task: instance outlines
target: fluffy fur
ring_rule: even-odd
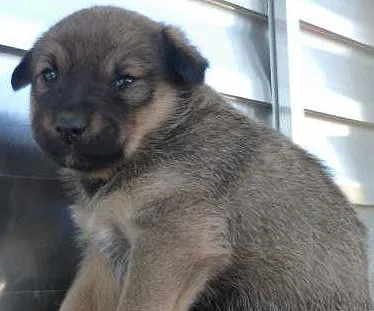
[[[354,210],[317,161],[285,138],[234,110],[222,97],[204,83],[204,73],[208,63],[178,30],[152,21],[135,13],[112,7],[95,7],[72,14],[45,33],[26,55],[13,74],[12,85],[16,90],[32,82],[32,121],[35,138],[42,148],[62,166],[63,175],[76,199],[73,209],[84,243],[84,257],[74,283],[61,307],[60,311],[167,311],[243,310],[248,311],[366,311],[371,307],[368,290],[365,230]],[[90,120],[83,134],[68,146],[55,130],[56,117],[67,111],[84,116]],[[135,77],[135,82],[121,91],[110,87],[118,69]],[[58,78],[51,85],[40,79],[40,73],[51,66],[58,71]]]

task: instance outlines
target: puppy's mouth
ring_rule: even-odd
[[[115,164],[121,161],[123,157],[123,152],[120,148],[117,150],[112,150],[106,153],[102,152],[98,154],[96,153],[89,153],[84,150],[84,146],[78,146],[73,144],[68,146],[63,149],[57,150],[45,150],[50,157],[59,165],[63,167],[85,172],[90,172],[104,169],[107,167],[111,167]]]
[[[114,131],[106,131],[98,133],[93,137],[87,137],[84,139],[77,139],[72,142],[67,143],[59,136],[45,130],[41,127],[34,127],[34,136],[38,144],[45,153],[59,166],[85,172],[92,172],[110,167],[111,167],[122,160],[124,152],[124,146],[119,142],[118,137]]]

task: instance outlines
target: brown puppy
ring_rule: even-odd
[[[74,13],[53,27],[39,39],[14,71],[12,85],[15,90],[32,82],[31,101],[31,119],[36,142],[60,165],[76,199],[74,210],[86,247],[79,273],[62,306],[63,311],[181,311],[194,310],[362,311],[370,309],[365,242],[365,230],[352,207],[317,162],[305,152],[274,132],[238,113],[213,90],[204,84],[204,73],[208,63],[178,30],[152,21],[135,13],[112,7],[95,7]]]

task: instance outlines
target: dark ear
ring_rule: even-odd
[[[18,65],[13,72],[11,80],[11,84],[14,91],[16,91],[26,86],[31,83],[31,67],[32,49],[31,49],[25,53],[21,61]]]
[[[162,28],[161,33],[163,44],[164,54],[167,72],[168,75],[171,80],[177,83],[182,83],[190,85],[196,85],[204,82],[205,72],[208,66],[208,62],[198,51],[195,47],[190,44],[182,32],[173,27],[167,26]]]

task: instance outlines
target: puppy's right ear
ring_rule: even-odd
[[[163,41],[164,58],[169,78],[175,82],[190,85],[202,84],[204,82],[205,72],[208,66],[208,62],[199,52],[194,46],[192,46],[183,33],[179,29],[169,26],[164,26],[161,31],[162,43]]]
[[[31,61],[32,57],[33,49],[31,49],[25,53],[21,61],[17,66],[13,72],[11,80],[11,84],[14,91],[16,91],[26,86],[31,83]]]

